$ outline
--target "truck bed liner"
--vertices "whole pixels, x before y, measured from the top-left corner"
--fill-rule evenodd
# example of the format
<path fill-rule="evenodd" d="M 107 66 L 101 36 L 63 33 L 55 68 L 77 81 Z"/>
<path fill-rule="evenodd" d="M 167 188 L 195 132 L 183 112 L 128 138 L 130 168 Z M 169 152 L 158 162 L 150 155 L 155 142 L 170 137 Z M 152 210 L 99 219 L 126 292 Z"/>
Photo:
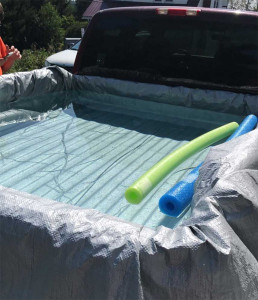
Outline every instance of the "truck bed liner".
<path fill-rule="evenodd" d="M 102 212 L 139 224 L 154 228 L 162 224 L 171 228 L 183 220 L 165 217 L 158 209 L 158 198 L 179 180 L 193 167 L 197 166 L 206 157 L 207 149 L 188 160 L 163 181 L 141 204 L 136 206 L 128 204 L 124 197 L 124 191 L 129 185 L 154 164 L 166 155 L 184 143 L 204 133 L 206 129 L 177 125 L 156 120 L 129 116 L 118 113 L 105 112 L 80 106 L 76 108 L 76 114 L 72 105 L 68 109 L 61 111 L 57 117 L 56 112 L 52 112 L 47 120 L 39 122 L 33 122 L 17 124 L 1 127 L 1 154 L 2 158 L 0 165 L 2 171 L 0 177 L 2 185 L 43 197 L 79 206 L 85 208 L 94 208 Z"/>

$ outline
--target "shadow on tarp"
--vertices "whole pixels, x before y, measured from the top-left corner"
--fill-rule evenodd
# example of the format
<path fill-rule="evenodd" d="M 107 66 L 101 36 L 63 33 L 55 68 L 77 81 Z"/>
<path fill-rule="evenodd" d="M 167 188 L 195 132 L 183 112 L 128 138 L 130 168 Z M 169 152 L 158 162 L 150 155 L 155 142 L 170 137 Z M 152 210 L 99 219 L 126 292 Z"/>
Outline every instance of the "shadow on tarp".
<path fill-rule="evenodd" d="M 183 220 L 188 219 L 191 215 L 191 211 L 192 211 L 190 207 L 188 207 L 176 218 L 177 217 L 173 217 L 165 215 L 164 214 L 164 218 L 159 221 L 157 225 L 158 226 L 162 225 L 163 226 L 170 228 L 175 228 L 180 222 L 181 224 Z"/>
<path fill-rule="evenodd" d="M 167 138 L 175 140 L 190 140 L 195 138 L 200 135 L 205 133 L 207 131 L 204 129 L 192 127 L 173 124 L 167 122 L 157 121 L 158 120 L 153 121 L 151 120 L 147 121 L 148 125 L 146 127 L 146 121 L 147 115 L 143 113 L 143 118 L 132 116 L 109 112 L 106 112 L 101 115 L 96 115 L 97 110 L 87 107 L 87 103 L 86 105 L 79 104 L 73 101 L 73 109 L 75 113 L 76 117 L 86 120 L 90 121 L 94 121 L 103 124 L 107 124 L 116 127 L 124 128 L 130 130 L 134 130 L 141 133 L 146 134 Z M 144 120 L 145 126 L 141 126 L 142 120 Z"/>

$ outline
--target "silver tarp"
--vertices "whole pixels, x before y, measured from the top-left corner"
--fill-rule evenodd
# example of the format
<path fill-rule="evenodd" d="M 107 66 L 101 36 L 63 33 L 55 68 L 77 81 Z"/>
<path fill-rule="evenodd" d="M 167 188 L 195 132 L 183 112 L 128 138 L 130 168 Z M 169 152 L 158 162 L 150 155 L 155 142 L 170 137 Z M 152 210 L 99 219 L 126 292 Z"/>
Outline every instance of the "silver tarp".
<path fill-rule="evenodd" d="M 69 92 L 84 91 L 86 90 L 90 96 L 92 93 L 101 95 L 102 97 L 106 95 L 121 96 L 178 106 L 184 106 L 188 108 L 194 108 L 212 111 L 241 115 L 245 116 L 250 113 L 258 115 L 257 95 L 240 94 L 231 92 L 223 91 L 205 90 L 182 87 L 173 87 L 143 83 L 96 77 L 92 77 L 73 75 L 61 68 L 57 67 L 50 67 L 28 72 L 6 75 L 0 77 L 0 112 L 12 109 L 35 110 L 39 111 L 53 108 L 59 105 L 66 105 L 69 98 Z M 48 100 L 45 95 L 49 96 Z"/>
<path fill-rule="evenodd" d="M 1 299 L 158 299 L 258 299 L 258 230 L 258 128 L 252 132 L 229 142 L 213 147 L 200 170 L 200 175 L 196 184 L 191 216 L 179 226 L 173 229 L 161 226 L 155 230 L 124 221 L 101 213 L 93 209 L 84 209 L 55 201 L 42 198 L 2 186 L 0 188 L 0 291 Z M 45 83 L 49 92 L 63 92 L 81 84 L 100 79 L 75 78 L 60 69 L 44 70 L 0 77 L 0 100 L 2 113 L 6 115 L 11 110 L 22 110 L 23 106 L 13 107 L 14 103 L 26 102 L 32 93 L 36 103 L 44 91 Z M 252 106 L 247 106 L 248 101 L 237 105 L 243 115 L 242 107 L 249 107 L 247 112 L 256 113 L 258 108 L 253 95 Z M 39 114 L 41 110 L 35 109 Z M 14 85 L 16 78 L 18 83 Z M 118 87 L 114 86 L 115 92 Z"/>

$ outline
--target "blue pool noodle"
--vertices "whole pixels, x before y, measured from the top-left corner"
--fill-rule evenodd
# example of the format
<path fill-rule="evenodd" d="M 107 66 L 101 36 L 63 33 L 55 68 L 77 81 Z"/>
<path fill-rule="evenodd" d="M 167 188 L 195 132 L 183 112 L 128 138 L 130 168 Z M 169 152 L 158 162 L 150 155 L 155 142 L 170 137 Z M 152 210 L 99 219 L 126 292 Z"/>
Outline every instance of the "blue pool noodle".
<path fill-rule="evenodd" d="M 161 211 L 165 214 L 170 216 L 177 217 L 187 208 L 190 203 L 192 199 L 194 192 L 194 185 L 197 178 L 199 174 L 199 170 L 203 163 L 201 163 L 186 176 L 183 180 L 179 182 L 160 198 L 159 203 L 159 207 Z M 228 141 L 251 131 L 256 125 L 258 120 L 255 115 L 249 115 L 244 119 L 240 125 L 235 131 L 227 140 Z"/>

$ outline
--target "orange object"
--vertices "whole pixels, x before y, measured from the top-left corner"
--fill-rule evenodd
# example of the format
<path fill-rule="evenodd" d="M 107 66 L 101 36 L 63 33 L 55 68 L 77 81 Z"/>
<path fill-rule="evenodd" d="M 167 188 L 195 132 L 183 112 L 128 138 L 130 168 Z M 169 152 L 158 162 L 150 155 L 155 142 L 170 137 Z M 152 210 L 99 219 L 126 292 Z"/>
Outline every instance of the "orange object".
<path fill-rule="evenodd" d="M 3 58 L 7 55 L 6 46 L 3 41 L 1 37 L 0 38 L 0 58 Z M 2 69 L 2 67 L 0 67 L 0 75 L 1 75 L 3 74 Z"/>

